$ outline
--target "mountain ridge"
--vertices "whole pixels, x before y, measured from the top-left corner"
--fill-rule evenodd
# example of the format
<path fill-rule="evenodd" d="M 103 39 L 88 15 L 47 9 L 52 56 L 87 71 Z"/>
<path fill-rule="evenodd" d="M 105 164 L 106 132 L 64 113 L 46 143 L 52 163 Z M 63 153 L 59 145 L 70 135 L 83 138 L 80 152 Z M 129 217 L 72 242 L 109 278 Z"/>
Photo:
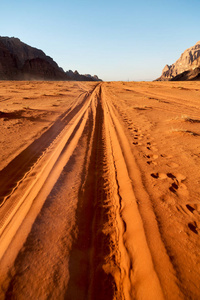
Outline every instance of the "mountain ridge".
<path fill-rule="evenodd" d="M 76 80 L 89 81 L 101 81 L 97 76 L 93 76 L 81 75 L 77 72 L 78 73 L 73 72 L 69 74 L 62 69 L 50 56 L 48 56 L 41 50 L 24 43 L 18 38 L 14 37 L 0 37 L 0 80 Z"/>
<path fill-rule="evenodd" d="M 194 79 L 199 80 L 199 72 L 198 68 L 200 67 L 200 41 L 198 41 L 195 45 L 189 48 L 184 51 L 176 62 L 171 65 L 166 65 L 163 70 L 161 76 L 156 80 L 159 81 L 169 81 L 174 80 L 172 81 L 180 80 L 180 78 L 182 78 L 181 80 L 196 80 Z M 183 76 L 180 75 L 183 74 Z"/>

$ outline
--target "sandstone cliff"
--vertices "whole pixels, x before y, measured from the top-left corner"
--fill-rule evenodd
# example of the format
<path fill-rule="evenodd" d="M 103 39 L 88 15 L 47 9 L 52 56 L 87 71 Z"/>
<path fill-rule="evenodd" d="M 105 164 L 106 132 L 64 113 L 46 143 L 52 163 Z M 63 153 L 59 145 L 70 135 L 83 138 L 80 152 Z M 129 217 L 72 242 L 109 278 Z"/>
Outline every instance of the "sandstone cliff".
<path fill-rule="evenodd" d="M 70 70 L 66 72 L 67 76 L 71 78 L 71 80 L 82 81 L 101 81 L 103 80 L 99 79 L 97 75 L 91 76 L 93 75 L 87 74 L 83 75 L 79 74 L 77 70 L 73 72 L 74 71 Z"/>
<path fill-rule="evenodd" d="M 61 68 L 59 68 L 56 62 L 50 57 L 45 55 L 44 51 L 32 47 L 20 41 L 18 38 L 0 37 L 0 80 L 33 80 L 31 79 L 39 80 L 66 80 L 70 79 Z"/>
<path fill-rule="evenodd" d="M 196 69 L 186 71 L 180 74 L 179 74 L 171 79 L 169 80 L 172 81 L 186 81 L 191 80 L 195 81 L 195 80 L 197 81 L 198 80 L 199 82 L 200 78 L 200 67 L 199 67 L 195 68 Z"/>
<path fill-rule="evenodd" d="M 44 80 L 70 80 L 70 79 L 60 68 L 56 67 L 55 67 L 47 60 L 38 57 L 36 58 L 26 60 L 21 70 L 22 70 L 21 78 L 24 80 L 39 80 L 37 79 Z"/>
<path fill-rule="evenodd" d="M 30 46 L 20 41 L 18 38 L 0 37 L 0 80 L 80 80 L 99 81 L 98 77 L 93 77 L 89 75 L 80 75 L 77 71 L 72 73 L 74 74 L 69 74 L 59 67 L 55 61 L 50 57 L 46 55 L 43 51 L 36 48 Z"/>
<path fill-rule="evenodd" d="M 190 48 L 189 48 L 182 53 L 180 57 L 174 64 L 165 66 L 162 72 L 162 75 L 157 80 L 161 81 L 174 80 L 192 80 L 190 78 L 195 79 L 195 76 L 198 76 L 198 69 L 200 66 L 200 41 L 195 44 L 195 45 Z M 185 74 L 191 74 L 187 77 L 188 76 L 178 76 L 184 72 L 190 72 Z M 182 78 L 182 79 L 178 79 L 178 78 Z M 183 78 L 187 78 L 189 79 L 185 79 Z"/>

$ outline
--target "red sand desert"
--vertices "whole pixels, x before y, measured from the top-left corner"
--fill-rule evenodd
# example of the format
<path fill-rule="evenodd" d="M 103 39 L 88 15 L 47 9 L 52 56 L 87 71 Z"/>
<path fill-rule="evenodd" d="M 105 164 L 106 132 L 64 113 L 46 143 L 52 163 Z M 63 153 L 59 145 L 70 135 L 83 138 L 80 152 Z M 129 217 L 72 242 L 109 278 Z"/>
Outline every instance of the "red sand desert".
<path fill-rule="evenodd" d="M 0 299 L 67 299 L 71 300 L 92 299 L 146 299 L 200 299 L 200 100 L 200 82 L 107 82 L 103 83 L 89 82 L 17 82 L 1 81 L 0 86 L 0 279 Z"/>

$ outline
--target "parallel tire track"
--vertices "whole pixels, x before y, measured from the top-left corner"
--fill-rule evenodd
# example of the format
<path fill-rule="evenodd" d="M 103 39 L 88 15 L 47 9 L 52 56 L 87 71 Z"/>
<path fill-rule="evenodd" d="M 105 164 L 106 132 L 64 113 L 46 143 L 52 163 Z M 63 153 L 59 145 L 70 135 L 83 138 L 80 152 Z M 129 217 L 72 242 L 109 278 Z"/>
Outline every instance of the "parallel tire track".
<path fill-rule="evenodd" d="M 77 113 L 87 100 L 89 96 L 88 92 L 83 93 L 78 98 L 82 97 L 81 101 L 75 101 L 74 105 L 62 114 L 42 135 L 24 150 L 15 158 L 2 170 L 0 172 L 0 207 L 2 206 L 6 199 L 4 198 L 8 198 L 17 184 L 31 168 L 49 147 Z"/>
<path fill-rule="evenodd" d="M 149 300 L 154 299 L 158 300 L 163 299 L 166 294 L 163 288 L 163 280 L 160 276 L 159 266 L 155 267 L 155 252 L 153 256 L 149 241 L 137 203 L 134 181 L 134 177 L 137 172 L 129 143 L 117 118 L 115 111 L 105 95 L 103 84 L 99 84 L 90 95 L 85 95 L 82 102 L 60 118 L 47 139 L 43 136 L 40 141 L 44 142 L 43 147 L 33 161 L 19 173 L 14 181 L 17 186 L 5 201 L 0 209 L 0 260 L 5 252 L 34 202 L 41 208 L 45 200 L 58 180 L 61 173 L 78 145 L 79 141 L 83 135 L 87 135 L 87 142 L 78 199 L 78 207 L 76 213 L 76 223 L 72 232 L 73 242 L 69 259 L 69 269 L 70 277 L 66 291 L 63 291 L 63 299 L 72 300 L 87 299 L 92 300 L 109 299 L 121 300 L 142 299 Z M 174 295 L 178 300 L 179 291 L 168 263 L 160 237 L 156 237 L 165 260 Z M 142 191 L 141 195 L 145 197 L 146 193 L 139 178 L 137 182 Z M 59 128 L 52 140 L 52 135 L 58 124 Z M 34 215 L 33 222 L 37 215 Z"/>
<path fill-rule="evenodd" d="M 63 167 L 72 154 L 83 131 L 88 115 L 88 108 L 91 104 L 94 91 L 88 98 L 88 93 L 83 98 L 82 102 L 71 110 L 66 112 L 53 124 L 49 130 L 24 151 L 15 159 L 10 163 L 8 167 L 1 171 L 1 193 L 2 197 L 0 215 L 0 241 L 1 245 L 0 252 L 0 259 L 2 257 L 30 208 L 32 204 L 41 193 L 42 189 L 46 191 L 45 192 L 40 200 L 40 205 L 44 204 L 45 199 L 55 183 Z M 32 149 L 34 154 L 32 156 Z"/>
<path fill-rule="evenodd" d="M 140 292 L 145 294 L 145 299 L 154 298 L 150 291 L 157 293 L 159 290 L 159 286 L 166 299 L 182 299 L 183 296 L 178 285 L 177 275 L 175 271 L 168 255 L 159 230 L 155 214 L 152 207 L 150 195 L 143 184 L 141 171 L 137 165 L 131 149 L 130 144 L 119 121 L 119 117 L 112 103 L 107 96 L 107 92 L 105 88 L 103 88 L 104 101 L 106 109 L 105 108 L 105 113 L 110 119 L 110 133 L 110 140 L 113 145 L 113 150 L 116 154 L 114 160 L 116 171 L 116 177 L 119 181 L 119 192 L 122 191 L 119 195 L 122 199 L 121 204 L 122 202 L 122 220 L 125 216 L 126 232 L 129 227 L 130 239 L 128 236 L 131 251 L 129 256 L 135 264 L 141 262 L 141 268 L 138 264 L 137 272 L 133 271 L 133 276 L 134 280 L 138 281 L 136 285 L 133 280 L 131 285 L 135 288 L 139 282 L 136 295 L 139 296 Z M 146 247 L 139 247 L 139 241 L 137 244 L 137 235 L 139 235 L 141 240 L 140 229 L 143 237 L 143 241 L 146 245 Z M 131 198 L 126 186 L 126 182 L 125 177 L 133 193 Z M 145 256 L 149 258 L 148 269 L 147 265 L 143 266 L 146 261 Z M 142 203 L 142 208 L 138 208 L 137 202 Z M 157 286 L 152 289 L 153 285 L 157 280 Z M 137 230 L 138 221 L 142 224 Z M 121 166 L 120 160 L 124 162 L 124 167 Z M 137 251 L 133 250 L 136 245 Z M 122 174 L 127 173 L 127 177 Z M 125 210 L 127 204 L 127 214 Z M 126 233 L 124 236 L 126 242 Z M 121 185 L 119 179 L 121 177 Z M 116 151 L 118 146 L 119 151 Z M 126 198 L 130 199 L 127 202 Z M 145 288 L 145 283 L 148 286 Z M 132 246 L 131 246 L 131 238 L 132 240 Z"/>
<path fill-rule="evenodd" d="M 129 175 L 127 164 L 127 159 L 131 160 L 131 156 L 127 157 L 126 154 L 126 148 L 122 148 L 123 139 L 126 139 L 124 133 L 120 135 L 118 127 L 115 121 L 114 113 L 106 101 L 104 101 L 104 111 L 107 118 L 105 119 L 107 131 L 107 143 L 109 143 L 112 150 L 113 166 L 115 170 L 115 181 L 118 189 L 116 190 L 119 203 L 119 207 L 118 218 L 123 225 L 119 233 L 120 244 L 119 249 L 121 253 L 121 269 L 123 272 L 123 290 L 125 295 L 125 299 L 163 299 L 163 292 L 157 275 L 152 262 L 151 253 L 147 243 L 142 220 L 137 205 L 136 199 Z"/>
<path fill-rule="evenodd" d="M 113 113 L 103 97 L 102 88 L 100 87 L 97 98 L 96 111 L 93 115 L 94 125 L 90 145 L 91 149 L 88 154 L 88 159 L 89 163 L 86 169 L 86 175 L 80 190 L 79 199 L 79 207 L 77 213 L 77 222 L 75 230 L 78 234 L 71 251 L 70 268 L 71 276 L 66 294 L 66 299 L 93 299 L 97 300 L 104 299 L 164 299 L 161 286 L 153 264 L 150 251 L 146 239 L 142 221 L 137 206 L 136 200 L 128 173 L 124 152 L 121 147 L 120 138 L 117 132 L 113 117 Z"/>

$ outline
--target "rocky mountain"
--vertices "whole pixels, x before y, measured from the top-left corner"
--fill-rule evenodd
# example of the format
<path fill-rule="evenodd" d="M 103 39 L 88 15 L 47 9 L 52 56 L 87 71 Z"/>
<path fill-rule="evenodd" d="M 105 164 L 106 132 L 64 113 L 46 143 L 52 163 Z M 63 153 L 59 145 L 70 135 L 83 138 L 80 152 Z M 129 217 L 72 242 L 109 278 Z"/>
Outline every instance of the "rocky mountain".
<path fill-rule="evenodd" d="M 58 67 L 57 63 L 50 57 L 46 55 L 43 51 L 32 47 L 20 41 L 18 38 L 0 37 L 0 80 L 33 80 L 31 79 L 39 80 L 69 80 L 65 73 L 62 69 Z"/>
<path fill-rule="evenodd" d="M 186 71 L 180 74 L 179 74 L 171 79 L 169 80 L 172 81 L 187 81 L 191 80 L 195 81 L 195 80 L 197 81 L 198 80 L 199 82 L 200 78 L 200 67 L 199 67 L 195 68 L 196 69 Z"/>
<path fill-rule="evenodd" d="M 99 79 L 97 75 L 91 76 L 93 75 L 87 74 L 83 75 L 79 74 L 77 70 L 73 72 L 74 71 L 70 70 L 66 72 L 67 76 L 71 78 L 71 80 L 82 81 L 101 81 L 103 80 Z"/>
<path fill-rule="evenodd" d="M 182 53 L 180 57 L 174 64 L 165 66 L 162 72 L 162 75 L 156 80 L 160 81 L 179 80 L 200 80 L 198 79 L 199 73 L 198 69 L 200 66 L 200 41 L 195 44 L 195 45 L 190 48 L 189 48 Z"/>
<path fill-rule="evenodd" d="M 75 75 L 72 76 L 59 67 L 55 61 L 50 57 L 46 55 L 43 51 L 36 48 L 30 46 L 22 42 L 18 38 L 12 37 L 0 37 L 0 80 L 81 80 L 86 81 L 84 80 L 96 81 L 100 79 L 90 76 L 81 75 L 77 72 L 71 72 Z"/>
<path fill-rule="evenodd" d="M 37 57 L 38 58 L 28 59 L 26 60 L 21 70 L 21 78 L 24 80 L 61 80 L 65 81 L 66 80 L 70 80 L 70 78 L 66 75 L 64 71 L 63 71 L 59 68 L 54 66 L 47 60 Z"/>

